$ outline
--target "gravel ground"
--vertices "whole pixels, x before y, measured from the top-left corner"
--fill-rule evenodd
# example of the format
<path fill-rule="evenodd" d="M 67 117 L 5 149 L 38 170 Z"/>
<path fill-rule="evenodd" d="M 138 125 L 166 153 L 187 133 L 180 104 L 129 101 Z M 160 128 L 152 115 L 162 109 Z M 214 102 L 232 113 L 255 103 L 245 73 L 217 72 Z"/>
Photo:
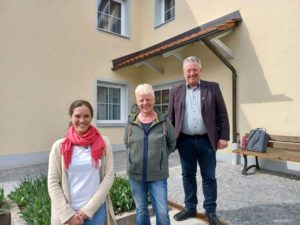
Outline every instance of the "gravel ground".
<path fill-rule="evenodd" d="M 242 166 L 238 165 L 233 165 L 226 163 L 218 162 L 217 169 L 218 194 L 217 209 L 217 213 L 223 222 L 233 225 L 254 225 L 258 224 L 263 225 L 300 225 L 300 178 L 298 177 L 269 173 L 265 171 L 257 172 L 254 174 L 246 176 L 241 175 Z M 183 190 L 182 185 L 178 185 L 178 182 L 181 178 L 181 168 L 179 166 L 170 169 L 171 173 L 169 180 L 169 199 L 177 202 L 183 205 Z M 204 212 L 202 205 L 203 200 L 202 187 L 200 181 L 200 174 L 198 170 L 198 199 L 199 203 L 197 208 L 199 212 Z"/>
<path fill-rule="evenodd" d="M 265 225 L 300 225 L 300 177 L 291 176 L 263 171 L 256 171 L 254 174 L 246 176 L 241 175 L 242 165 L 232 165 L 228 163 L 218 162 L 217 167 L 218 195 L 218 202 L 217 213 L 222 220 L 231 225 L 254 225 L 258 224 Z M 3 186 L 6 194 L 13 190 L 24 177 L 33 178 L 47 173 L 47 164 L 32 165 L 33 166 L 0 171 L 0 186 Z M 183 204 L 184 198 L 181 177 L 181 170 L 178 153 L 171 154 L 169 162 L 170 166 L 170 177 L 168 181 L 169 187 L 169 199 L 178 203 Z M 125 170 L 126 156 L 124 151 L 114 152 L 115 162 L 115 168 L 117 173 L 121 173 Z M 199 170 L 197 175 L 198 185 L 198 211 L 203 213 L 202 203 L 203 199 L 200 175 Z"/>

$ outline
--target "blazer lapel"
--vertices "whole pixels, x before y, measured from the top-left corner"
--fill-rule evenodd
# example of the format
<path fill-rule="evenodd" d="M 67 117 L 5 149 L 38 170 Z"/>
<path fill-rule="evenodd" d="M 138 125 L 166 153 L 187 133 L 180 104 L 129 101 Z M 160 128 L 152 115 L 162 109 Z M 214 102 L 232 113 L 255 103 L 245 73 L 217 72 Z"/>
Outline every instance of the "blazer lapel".
<path fill-rule="evenodd" d="M 201 80 L 200 82 L 201 98 L 201 110 L 203 107 L 204 103 L 205 103 L 208 91 L 208 87 L 206 83 L 206 82 Z"/>
<path fill-rule="evenodd" d="M 186 84 L 183 84 L 181 89 L 180 98 L 180 105 L 183 107 L 181 107 L 184 113 L 185 108 L 185 104 L 186 92 Z"/>

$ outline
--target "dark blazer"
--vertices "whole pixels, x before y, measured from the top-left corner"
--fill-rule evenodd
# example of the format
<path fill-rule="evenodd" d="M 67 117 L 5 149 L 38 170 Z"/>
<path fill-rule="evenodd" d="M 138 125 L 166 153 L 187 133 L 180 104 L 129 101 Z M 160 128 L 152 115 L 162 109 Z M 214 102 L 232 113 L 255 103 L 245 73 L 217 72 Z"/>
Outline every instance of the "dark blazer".
<path fill-rule="evenodd" d="M 210 82 L 201 80 L 200 84 L 201 94 L 201 111 L 203 118 L 208 134 L 209 139 L 212 146 L 217 151 L 217 143 L 219 139 L 225 140 L 229 140 L 229 134 L 230 130 L 229 125 L 229 121 L 226 106 L 220 89 L 218 84 L 214 82 Z M 185 82 L 171 89 L 169 97 L 168 115 L 172 123 L 175 128 L 175 132 L 177 139 L 180 133 L 183 123 L 185 107 L 186 87 Z"/>

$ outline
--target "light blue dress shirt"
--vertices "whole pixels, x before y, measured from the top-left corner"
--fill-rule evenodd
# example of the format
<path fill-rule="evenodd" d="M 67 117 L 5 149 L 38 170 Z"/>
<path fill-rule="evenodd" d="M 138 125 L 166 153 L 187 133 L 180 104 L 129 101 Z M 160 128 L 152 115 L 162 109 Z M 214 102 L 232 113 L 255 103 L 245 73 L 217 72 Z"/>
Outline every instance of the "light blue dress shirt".
<path fill-rule="evenodd" d="M 184 114 L 184 118 L 183 125 L 181 131 L 183 133 L 189 135 L 201 135 L 207 133 L 207 130 L 204 124 L 204 123 L 201 111 L 201 99 L 200 80 L 196 88 L 192 88 L 191 86 L 187 84 L 186 87 L 185 109 Z"/>

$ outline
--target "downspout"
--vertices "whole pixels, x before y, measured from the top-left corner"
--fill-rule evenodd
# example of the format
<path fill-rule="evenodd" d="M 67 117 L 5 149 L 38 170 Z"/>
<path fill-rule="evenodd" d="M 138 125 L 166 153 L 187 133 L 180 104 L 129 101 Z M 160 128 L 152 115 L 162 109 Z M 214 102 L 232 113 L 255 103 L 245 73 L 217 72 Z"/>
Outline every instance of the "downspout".
<path fill-rule="evenodd" d="M 236 114 L 237 116 L 236 110 L 237 112 L 236 103 L 236 97 L 237 99 L 236 90 L 237 86 L 236 84 L 237 74 L 235 69 L 232 65 L 220 52 L 215 45 L 211 43 L 208 39 L 201 39 L 202 42 L 219 58 L 232 72 L 232 141 L 233 143 L 237 143 L 238 139 L 237 127 L 236 122 L 237 121 Z"/>

